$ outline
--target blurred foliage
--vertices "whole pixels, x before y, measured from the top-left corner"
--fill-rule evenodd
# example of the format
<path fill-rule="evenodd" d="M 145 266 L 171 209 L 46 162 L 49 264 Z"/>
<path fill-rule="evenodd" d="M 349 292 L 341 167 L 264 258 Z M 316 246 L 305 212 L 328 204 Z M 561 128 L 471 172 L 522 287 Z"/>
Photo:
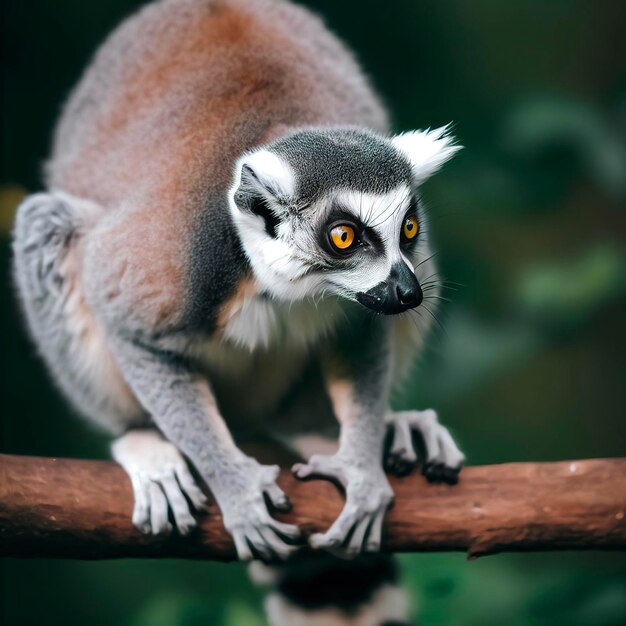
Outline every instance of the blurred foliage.
<path fill-rule="evenodd" d="M 626 256 L 619 250 L 613 246 L 601 244 L 584 252 L 584 256 L 573 259 L 532 266 L 522 276 L 519 287 L 519 303 L 522 310 L 542 321 L 559 330 L 586 322 L 592 314 L 602 310 L 608 303 L 626 295 Z"/>
<path fill-rule="evenodd" d="M 26 194 L 25 190 L 17 185 L 9 184 L 0 184 L 0 236 L 6 239 L 9 235 L 13 226 L 16 208 Z"/>
<path fill-rule="evenodd" d="M 523 157 L 540 157 L 551 149 L 563 148 L 565 153 L 571 153 L 578 163 L 578 169 L 583 175 L 587 175 L 609 194 L 622 199 L 626 196 L 626 144 L 626 128 L 620 128 L 617 122 L 611 123 L 605 120 L 598 108 L 584 105 L 576 101 L 549 99 L 530 100 L 522 104 L 512 112 L 506 122 L 505 131 L 505 139 L 511 151 Z"/>
<path fill-rule="evenodd" d="M 357 52 L 394 112 L 397 129 L 443 125 L 451 120 L 465 150 L 425 187 L 432 236 L 437 243 L 442 274 L 448 282 L 438 328 L 396 403 L 409 407 L 435 406 L 455 431 L 472 464 L 626 455 L 624 404 L 626 173 L 626 4 L 621 0 L 553 0 L 397 1 L 382 10 L 374 0 L 308 0 Z M 108 439 L 73 418 L 50 383 L 25 334 L 10 286 L 9 234 L 15 207 L 25 192 L 41 188 L 40 169 L 59 108 L 99 41 L 141 1 L 3 0 L 2 131 L 0 185 L 0 265 L 4 277 L 0 301 L 2 373 L 2 452 L 106 458 Z M 122 626 L 260 626 L 262 593 L 249 584 L 243 566 L 173 561 L 126 561 L 98 563 L 6 560 L 1 567 L 0 621 L 7 624 L 114 624 Z M 563 554 L 502 555 L 468 563 L 462 554 L 407 555 L 400 557 L 416 615 L 424 626 L 584 626 L 626 625 L 626 557 L 621 554 Z"/>

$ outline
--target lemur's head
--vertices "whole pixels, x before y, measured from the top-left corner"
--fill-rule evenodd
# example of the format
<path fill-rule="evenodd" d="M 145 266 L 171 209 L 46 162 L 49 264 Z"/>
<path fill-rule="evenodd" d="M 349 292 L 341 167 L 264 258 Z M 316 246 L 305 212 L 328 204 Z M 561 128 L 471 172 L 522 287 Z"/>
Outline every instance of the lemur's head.
<path fill-rule="evenodd" d="M 419 277 L 426 277 L 415 269 L 430 255 L 418 186 L 459 150 L 444 128 L 431 131 L 418 131 L 387 138 L 359 129 L 303 129 L 242 157 L 237 164 L 235 182 L 230 193 L 230 206 L 242 243 L 257 279 L 267 293 L 280 299 L 295 300 L 330 292 L 355 300 L 378 313 L 395 314 L 417 306 L 423 301 Z"/>

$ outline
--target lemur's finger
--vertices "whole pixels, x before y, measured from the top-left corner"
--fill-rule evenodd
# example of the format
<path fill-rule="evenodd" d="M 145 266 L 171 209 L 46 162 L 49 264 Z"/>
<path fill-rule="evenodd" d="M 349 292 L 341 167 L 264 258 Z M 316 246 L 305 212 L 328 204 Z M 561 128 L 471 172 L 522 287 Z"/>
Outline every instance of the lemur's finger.
<path fill-rule="evenodd" d="M 438 435 L 441 428 L 436 412 L 431 409 L 420 411 L 410 411 L 400 412 L 396 414 L 400 421 L 405 421 L 414 429 L 421 434 L 424 443 L 426 455 L 425 464 L 429 464 L 436 463 L 441 461 L 440 456 L 441 449 Z"/>
<path fill-rule="evenodd" d="M 441 425 L 439 432 L 439 436 L 444 463 L 451 468 L 460 468 L 465 459 L 465 455 L 461 452 L 447 428 Z"/>
<path fill-rule="evenodd" d="M 190 512 L 188 504 L 173 473 L 170 473 L 160 480 L 176 523 L 177 528 L 181 535 L 187 535 L 197 524 L 195 519 Z"/>
<path fill-rule="evenodd" d="M 242 531 L 237 530 L 232 532 L 232 537 L 235 544 L 236 549 L 239 560 L 244 561 L 250 561 L 254 558 L 250 547 Z"/>
<path fill-rule="evenodd" d="M 154 481 L 150 481 L 148 490 L 150 501 L 150 518 L 153 535 L 171 533 L 172 527 L 168 519 L 168 509 L 167 500 L 163 491 L 160 485 Z"/>
<path fill-rule="evenodd" d="M 363 551 L 365 537 L 372 522 L 372 517 L 368 516 L 359 521 L 356 525 L 345 550 L 346 556 L 353 557 L 357 555 Z"/>
<path fill-rule="evenodd" d="M 393 453 L 388 453 L 385 458 L 385 470 L 393 474 L 398 477 L 403 477 L 411 473 L 417 463 L 408 461 L 401 456 Z"/>
<path fill-rule="evenodd" d="M 297 547 L 286 543 L 276 535 L 273 529 L 268 526 L 259 526 L 259 531 L 268 545 L 278 557 L 284 560 L 288 558 L 292 553 L 298 549 Z"/>
<path fill-rule="evenodd" d="M 292 471 L 296 477 L 300 479 L 304 479 L 309 477 L 315 474 L 315 470 L 310 465 L 303 463 L 298 463 L 292 466 Z"/>
<path fill-rule="evenodd" d="M 191 473 L 186 465 L 182 463 L 175 467 L 175 471 L 176 477 L 182 489 L 191 502 L 196 511 L 204 511 L 208 510 L 208 498 L 197 485 Z"/>
<path fill-rule="evenodd" d="M 417 462 L 417 456 L 413 444 L 411 428 L 407 420 L 401 420 L 403 419 L 393 422 L 394 434 L 390 453 L 398 456 L 406 461 L 413 462 Z"/>
<path fill-rule="evenodd" d="M 385 470 L 399 477 L 407 476 L 417 464 L 417 456 L 414 449 L 412 441 L 408 441 L 406 446 L 398 446 L 395 450 L 391 449 L 385 456 L 384 464 Z"/>
<path fill-rule="evenodd" d="M 420 431 L 424 440 L 425 450 L 426 448 L 426 458 L 425 462 L 429 464 L 437 462 L 440 460 L 440 446 L 437 434 L 436 429 L 430 426 L 426 426 Z"/>
<path fill-rule="evenodd" d="M 143 533 L 148 534 L 151 532 L 149 498 L 148 491 L 148 483 L 143 482 L 136 474 L 132 473 L 130 476 L 135 499 L 132 520 L 133 525 Z"/>
<path fill-rule="evenodd" d="M 272 465 L 269 465 L 262 468 L 265 473 L 267 483 L 274 483 L 278 477 L 280 473 L 280 466 L 276 464 Z"/>
<path fill-rule="evenodd" d="M 309 538 L 309 545 L 314 549 L 321 549 L 334 552 L 334 554 L 343 553 L 340 549 L 345 538 L 336 530 L 332 529 L 324 533 L 318 533 L 312 534 Z"/>
<path fill-rule="evenodd" d="M 273 517 L 269 516 L 266 522 L 266 525 L 272 528 L 278 533 L 283 536 L 293 540 L 298 540 L 302 537 L 302 533 L 299 527 L 295 525 L 289 524 L 275 520 Z"/>
<path fill-rule="evenodd" d="M 423 474 L 429 482 L 433 483 L 438 482 L 444 482 L 450 484 L 457 484 L 461 467 L 461 466 L 454 468 L 448 466 L 441 462 L 431 463 L 425 465 L 422 471 Z"/>
<path fill-rule="evenodd" d="M 380 550 L 382 539 L 382 529 L 384 518 L 387 510 L 383 508 L 376 513 L 372 522 L 366 544 L 366 550 L 374 552 Z"/>
<path fill-rule="evenodd" d="M 324 455 L 313 455 L 306 464 L 298 463 L 292 467 L 292 472 L 300 479 L 304 479 L 313 476 L 317 476 L 329 478 L 336 480 L 345 486 L 346 483 L 345 476 L 342 469 L 334 464 L 331 457 Z"/>
<path fill-rule="evenodd" d="M 308 542 L 310 547 L 317 550 L 337 548 L 342 543 L 334 539 L 329 541 L 326 533 L 314 533 L 309 536 Z"/>
<path fill-rule="evenodd" d="M 339 516 L 327 532 L 323 534 L 319 533 L 313 534 L 309 539 L 309 544 L 314 548 L 333 548 L 341 545 L 352 528 L 361 517 L 354 506 L 346 505 Z"/>
<path fill-rule="evenodd" d="M 246 530 L 246 536 L 253 549 L 259 554 L 262 559 L 268 561 L 272 560 L 273 553 L 257 527 L 249 526 Z"/>
<path fill-rule="evenodd" d="M 270 483 L 264 490 L 264 492 L 268 497 L 273 506 L 277 509 L 284 512 L 291 510 L 291 504 L 288 497 L 280 487 L 275 483 Z"/>

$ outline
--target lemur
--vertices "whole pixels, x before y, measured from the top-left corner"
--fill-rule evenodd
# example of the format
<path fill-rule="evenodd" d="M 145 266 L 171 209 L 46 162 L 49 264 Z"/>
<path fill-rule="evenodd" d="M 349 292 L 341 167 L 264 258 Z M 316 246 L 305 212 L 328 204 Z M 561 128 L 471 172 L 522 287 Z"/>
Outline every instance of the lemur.
<path fill-rule="evenodd" d="M 354 554 L 379 549 L 383 518 L 393 496 L 383 468 L 383 444 L 387 428 L 394 431 L 388 462 L 392 469 L 405 472 L 418 461 L 411 437 L 417 431 L 425 441 L 424 469 L 430 477 L 454 481 L 465 458 L 434 411 L 392 412 L 389 399 L 392 389 L 401 384 L 427 332 L 439 289 L 419 187 L 459 150 L 446 128 L 391 135 L 387 112 L 352 55 L 315 15 L 284 0 L 157 0 L 123 23 L 99 50 L 63 109 L 46 170 L 46 191 L 29 196 L 18 209 L 14 234 L 14 275 L 30 332 L 57 385 L 80 413 L 115 436 L 112 453 L 131 478 L 135 499 L 132 521 L 144 533 L 190 532 L 206 502 L 201 483 L 206 483 L 217 502 L 240 559 L 286 557 L 294 551 L 299 528 L 276 520 L 269 509 L 286 510 L 290 502 L 276 482 L 279 467 L 264 465 L 240 451 L 233 438 L 263 432 L 293 447 L 309 460 L 293 468 L 299 478 L 315 476 L 336 479 L 346 488 L 346 506 L 329 530 L 309 537 L 310 547 Z M 328 445 L 338 422 L 340 433 L 334 449 Z M 189 462 L 203 481 L 194 479 Z"/>

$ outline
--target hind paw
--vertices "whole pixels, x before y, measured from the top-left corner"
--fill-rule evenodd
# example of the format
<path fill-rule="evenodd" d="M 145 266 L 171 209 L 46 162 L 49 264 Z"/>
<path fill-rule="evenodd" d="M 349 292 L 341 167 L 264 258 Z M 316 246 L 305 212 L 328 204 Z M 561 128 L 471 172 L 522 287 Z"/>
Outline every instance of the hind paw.
<path fill-rule="evenodd" d="M 429 482 L 445 482 L 451 484 L 458 482 L 458 476 L 464 462 L 465 457 L 456 444 L 447 428 L 440 423 L 434 410 L 414 411 L 391 412 L 386 415 L 386 423 L 393 431 L 393 437 L 391 447 L 385 457 L 385 466 L 388 471 L 398 476 L 404 476 L 411 472 L 416 465 L 421 462 L 422 472 Z M 414 432 L 421 436 L 424 444 L 425 454 L 423 459 L 419 459 L 413 438 Z"/>

